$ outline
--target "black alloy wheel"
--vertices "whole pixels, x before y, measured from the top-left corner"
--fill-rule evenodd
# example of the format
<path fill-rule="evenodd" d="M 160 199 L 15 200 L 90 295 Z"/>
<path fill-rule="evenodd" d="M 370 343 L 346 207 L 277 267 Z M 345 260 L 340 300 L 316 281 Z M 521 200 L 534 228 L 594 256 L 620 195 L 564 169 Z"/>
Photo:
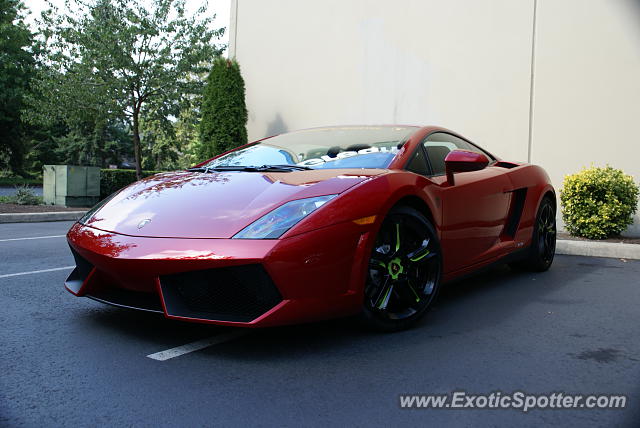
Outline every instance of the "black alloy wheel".
<path fill-rule="evenodd" d="M 440 286 L 442 266 L 442 255 L 438 237 L 432 225 L 419 211 L 408 207 L 395 207 L 386 217 L 377 236 L 369 262 L 368 276 L 365 288 L 363 316 L 368 324 L 385 331 L 394 331 L 408 328 L 424 315 L 435 299 Z"/>
<path fill-rule="evenodd" d="M 509 263 L 513 268 L 539 272 L 548 270 L 552 264 L 555 256 L 557 227 L 556 226 L 556 212 L 554 203 L 549 197 L 545 197 L 542 201 L 538 210 L 534 227 L 531 245 L 525 259 L 517 262 Z"/>
<path fill-rule="evenodd" d="M 555 213 L 552 206 L 546 199 L 542 205 L 537 220 L 537 241 L 539 257 L 543 264 L 549 267 L 554 259 L 556 244 L 556 226 Z"/>

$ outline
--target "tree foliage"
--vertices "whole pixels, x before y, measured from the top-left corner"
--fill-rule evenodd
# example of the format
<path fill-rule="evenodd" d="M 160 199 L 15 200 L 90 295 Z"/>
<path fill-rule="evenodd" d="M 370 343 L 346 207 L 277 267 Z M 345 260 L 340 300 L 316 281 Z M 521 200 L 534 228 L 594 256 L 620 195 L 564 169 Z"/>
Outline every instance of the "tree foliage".
<path fill-rule="evenodd" d="M 246 144 L 247 140 L 246 126 L 247 120 L 247 111 L 245 101 L 245 88 L 239 65 L 236 61 L 218 57 L 214 62 L 208 77 L 203 96 L 200 125 L 201 143 L 199 154 L 202 159 L 206 159 L 235 147 Z"/>
<path fill-rule="evenodd" d="M 35 121 L 43 122 L 46 117 L 61 117 L 67 126 L 85 135 L 87 126 L 92 129 L 97 152 L 108 147 L 108 139 L 101 139 L 105 134 L 109 123 L 120 121 L 128 125 L 139 179 L 142 175 L 143 155 L 152 156 L 164 153 L 176 153 L 176 150 L 153 146 L 174 136 L 161 134 L 170 132 L 172 118 L 178 117 L 185 98 L 202 91 L 203 81 L 197 76 L 204 75 L 211 63 L 223 50 L 213 42 L 223 33 L 224 28 L 214 30 L 210 29 L 214 16 L 203 17 L 207 9 L 203 6 L 193 16 L 186 16 L 184 0 L 68 0 L 65 12 L 59 13 L 51 4 L 49 10 L 43 14 L 43 35 L 46 42 L 47 54 L 39 78 L 39 111 L 34 114 Z"/>
<path fill-rule="evenodd" d="M 113 193 L 134 182 L 137 181 L 136 172 L 132 170 L 112 169 L 102 169 L 100 173 L 100 196 L 102 200 Z M 143 170 L 143 177 L 147 177 L 162 171 L 151 171 Z"/>
<path fill-rule="evenodd" d="M 17 0 L 0 0 L 0 143 L 0 162 L 8 165 L 15 174 L 22 174 L 25 149 L 22 115 L 24 100 L 29 89 L 30 81 L 33 75 L 35 63 L 32 50 L 33 42 L 33 36 L 24 22 L 24 5 Z"/>
<path fill-rule="evenodd" d="M 200 146 L 201 146 L 199 130 L 200 118 L 200 107 L 203 96 L 195 95 L 185 99 L 179 115 L 175 124 L 175 133 L 176 143 L 181 151 L 181 156 L 178 161 L 178 165 L 184 168 L 192 166 L 202 160 L 199 156 Z"/>

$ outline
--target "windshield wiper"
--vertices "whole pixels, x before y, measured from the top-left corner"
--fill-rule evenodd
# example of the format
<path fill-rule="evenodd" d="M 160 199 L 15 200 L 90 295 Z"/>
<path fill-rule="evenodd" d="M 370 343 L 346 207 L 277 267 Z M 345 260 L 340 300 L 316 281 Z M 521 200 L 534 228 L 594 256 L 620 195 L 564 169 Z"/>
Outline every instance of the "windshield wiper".
<path fill-rule="evenodd" d="M 285 164 L 280 165 L 273 165 L 251 166 L 234 166 L 232 165 L 222 166 L 200 167 L 190 168 L 186 171 L 195 172 L 202 172 L 206 173 L 213 172 L 234 171 L 255 172 L 286 172 L 306 170 L 311 170 L 312 168 L 304 166 Z"/>
<path fill-rule="evenodd" d="M 244 166 L 211 166 L 207 167 L 196 167 L 187 169 L 187 171 L 192 172 L 202 172 L 207 173 L 219 171 L 242 171 L 253 170 L 254 167 Z"/>
<path fill-rule="evenodd" d="M 312 170 L 313 168 L 306 166 L 297 165 L 293 164 L 278 164 L 276 165 L 263 165 L 258 168 L 263 169 L 271 169 L 292 170 Z"/>

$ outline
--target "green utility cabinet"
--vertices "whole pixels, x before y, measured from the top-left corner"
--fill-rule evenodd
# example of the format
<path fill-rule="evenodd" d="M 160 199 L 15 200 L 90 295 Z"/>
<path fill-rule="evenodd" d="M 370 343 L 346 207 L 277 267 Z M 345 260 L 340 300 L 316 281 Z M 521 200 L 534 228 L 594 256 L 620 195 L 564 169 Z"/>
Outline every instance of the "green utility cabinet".
<path fill-rule="evenodd" d="M 65 165 L 45 165 L 43 168 L 43 198 L 45 204 L 60 205 L 70 207 L 91 207 L 99 201 L 100 193 L 100 167 Z"/>

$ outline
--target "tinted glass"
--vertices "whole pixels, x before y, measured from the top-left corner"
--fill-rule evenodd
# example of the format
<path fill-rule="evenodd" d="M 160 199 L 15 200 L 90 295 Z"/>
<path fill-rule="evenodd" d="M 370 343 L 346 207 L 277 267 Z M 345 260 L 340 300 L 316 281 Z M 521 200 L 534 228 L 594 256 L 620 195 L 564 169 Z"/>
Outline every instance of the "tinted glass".
<path fill-rule="evenodd" d="M 207 166 L 252 166 L 294 164 L 318 169 L 355 168 L 387 168 L 399 150 L 399 146 L 418 128 L 403 126 L 363 126 L 361 127 L 342 127 L 320 128 L 298 131 L 280 135 L 232 152 L 211 161 Z"/>
<path fill-rule="evenodd" d="M 418 149 L 411 160 L 407 166 L 407 170 L 418 174 L 425 175 L 429 175 L 429 170 L 424 154 L 423 150 L 418 147 Z"/>
<path fill-rule="evenodd" d="M 464 140 L 449 134 L 443 133 L 435 133 L 428 136 L 423 143 L 427 153 L 427 156 L 431 165 L 433 175 L 440 175 L 445 174 L 445 164 L 444 160 L 450 151 L 458 149 L 470 151 L 485 154 L 490 161 L 495 160 L 491 155 L 478 147 Z"/>

